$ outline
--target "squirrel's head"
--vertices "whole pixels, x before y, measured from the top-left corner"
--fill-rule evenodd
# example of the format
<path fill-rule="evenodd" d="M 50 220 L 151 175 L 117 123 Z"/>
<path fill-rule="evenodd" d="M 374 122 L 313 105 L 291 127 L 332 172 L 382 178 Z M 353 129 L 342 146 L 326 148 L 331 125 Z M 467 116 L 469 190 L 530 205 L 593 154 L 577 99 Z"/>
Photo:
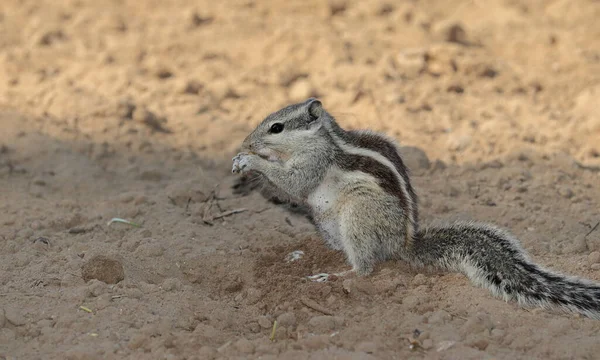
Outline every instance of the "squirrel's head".
<path fill-rule="evenodd" d="M 267 116 L 243 142 L 240 150 L 253 153 L 273 161 L 286 160 L 297 152 L 303 152 L 322 147 L 324 139 L 319 133 L 324 130 L 323 125 L 325 121 L 333 121 L 324 109 L 320 101 L 313 97 L 303 102 L 287 106 Z"/>

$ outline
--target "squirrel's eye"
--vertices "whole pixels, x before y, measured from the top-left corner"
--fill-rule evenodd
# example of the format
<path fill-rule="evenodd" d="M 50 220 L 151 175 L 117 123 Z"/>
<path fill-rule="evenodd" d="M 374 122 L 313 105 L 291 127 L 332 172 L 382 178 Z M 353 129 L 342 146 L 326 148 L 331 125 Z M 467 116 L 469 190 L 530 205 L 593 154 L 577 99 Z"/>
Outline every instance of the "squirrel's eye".
<path fill-rule="evenodd" d="M 283 131 L 284 125 L 281 123 L 274 123 L 271 127 L 269 132 L 274 134 L 279 133 L 282 131 Z"/>

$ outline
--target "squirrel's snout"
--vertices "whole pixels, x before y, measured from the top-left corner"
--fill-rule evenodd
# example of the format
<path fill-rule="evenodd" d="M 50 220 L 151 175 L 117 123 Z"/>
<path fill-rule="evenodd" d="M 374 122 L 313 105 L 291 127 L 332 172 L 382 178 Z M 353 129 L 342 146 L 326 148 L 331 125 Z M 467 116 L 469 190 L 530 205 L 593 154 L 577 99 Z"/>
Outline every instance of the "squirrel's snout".
<path fill-rule="evenodd" d="M 249 138 L 246 138 L 242 143 L 241 147 L 241 151 L 251 151 L 253 147 L 253 146 Z"/>

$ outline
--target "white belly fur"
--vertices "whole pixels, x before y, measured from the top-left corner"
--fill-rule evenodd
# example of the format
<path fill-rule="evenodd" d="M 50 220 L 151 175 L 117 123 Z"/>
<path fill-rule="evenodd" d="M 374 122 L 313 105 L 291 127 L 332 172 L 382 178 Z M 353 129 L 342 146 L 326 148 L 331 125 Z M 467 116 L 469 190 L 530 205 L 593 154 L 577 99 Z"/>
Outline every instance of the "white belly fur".
<path fill-rule="evenodd" d="M 322 231 L 326 241 L 330 243 L 335 248 L 339 248 L 343 243 L 340 232 L 340 212 L 342 207 L 348 205 L 348 199 L 343 199 L 344 195 L 343 192 L 345 187 L 351 184 L 362 183 L 373 186 L 375 179 L 371 176 L 360 171 L 350 172 L 334 168 L 328 172 L 323 181 L 309 196 L 307 200 L 313 211 L 314 218 L 319 225 L 320 231 Z"/>

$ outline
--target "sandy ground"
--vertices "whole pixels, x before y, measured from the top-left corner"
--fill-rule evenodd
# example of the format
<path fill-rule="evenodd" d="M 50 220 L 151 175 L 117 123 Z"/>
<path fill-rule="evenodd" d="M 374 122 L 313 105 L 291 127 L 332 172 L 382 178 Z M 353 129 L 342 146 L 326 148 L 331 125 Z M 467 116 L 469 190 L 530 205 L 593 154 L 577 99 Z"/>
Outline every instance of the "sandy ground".
<path fill-rule="evenodd" d="M 600 280 L 600 133 L 600 2 L 591 0 L 389 1 L 266 1 L 2 0 L 0 10 L 0 359 L 211 359 L 215 358 L 356 359 L 593 359 L 600 351 L 600 322 L 550 311 L 521 309 L 471 285 L 463 275 L 422 272 L 397 263 L 383 263 L 371 277 L 323 284 L 304 281 L 304 275 L 347 268 L 342 255 L 327 249 L 304 218 L 286 212 L 257 195 L 234 192 L 229 162 L 243 138 L 265 115 L 289 103 L 317 95 L 344 127 L 383 130 L 406 146 L 420 147 L 429 159 L 410 149 L 404 150 L 420 197 L 424 223 L 447 219 L 487 220 L 513 230 L 536 261 L 559 271 Z M 112 274 L 88 268 L 97 255 L 112 258 Z M 292 250 L 304 250 L 305 256 L 294 263 L 283 260 Z M 131 220 L 141 227 L 107 222 L 115 217 Z M 411 349 L 409 339 L 417 329 L 419 345 Z M 247 211 L 219 218 L 229 211 L 243 208 Z M 279 325 L 270 341 L 274 319 Z"/>

